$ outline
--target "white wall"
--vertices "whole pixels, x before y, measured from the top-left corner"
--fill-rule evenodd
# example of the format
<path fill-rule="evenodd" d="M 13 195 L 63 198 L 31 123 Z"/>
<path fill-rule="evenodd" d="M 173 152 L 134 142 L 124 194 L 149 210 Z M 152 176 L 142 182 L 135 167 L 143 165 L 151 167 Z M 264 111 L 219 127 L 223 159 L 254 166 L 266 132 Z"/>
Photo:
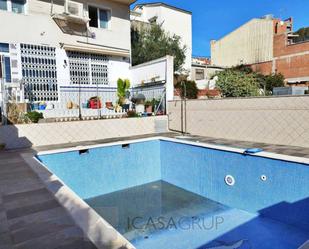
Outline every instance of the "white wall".
<path fill-rule="evenodd" d="M 172 9 L 164 7 L 160 7 L 162 8 L 162 13 L 161 11 L 162 16 L 159 16 L 159 23 L 163 23 L 163 28 L 172 34 L 175 34 L 181 37 L 182 45 L 185 45 L 187 48 L 186 53 L 186 57 L 185 61 L 184 66 L 183 66 L 185 70 L 188 70 L 189 74 L 191 73 L 192 53 L 192 18 L 191 14 L 183 13 L 185 12 L 176 11 Z"/>
<path fill-rule="evenodd" d="M 132 67 L 131 68 L 131 77 L 132 87 L 143 84 L 141 82 L 148 83 L 152 82 L 152 78 L 155 78 L 155 81 L 166 81 L 166 90 L 167 100 L 173 100 L 174 92 L 174 85 L 173 81 L 174 73 L 174 69 L 173 62 L 174 60 L 172 56 L 167 56 L 162 58 L 145 63 Z"/>
<path fill-rule="evenodd" d="M 123 49 L 130 50 L 130 30 L 129 5 L 122 4 L 112 1 L 105 0 L 79 1 L 84 3 L 84 13 L 87 17 L 87 4 L 92 3 L 97 6 L 110 9 L 112 14 L 110 24 L 110 29 L 107 30 L 103 29 L 91 28 L 89 29 L 97 34 L 95 39 L 72 35 L 66 34 L 63 33 L 54 21 L 50 15 L 51 6 L 50 1 L 32 0 L 28 0 L 28 14 L 17 14 L 5 11 L 0 11 L 0 16 L 1 24 L 4 20 L 8 25 L 1 25 L 0 40 L 1 42 L 14 43 L 18 43 L 41 44 L 59 47 L 61 43 L 83 46 L 79 41 L 86 42 Z M 64 10 L 63 1 L 54 1 L 54 13 L 62 14 Z"/>
<path fill-rule="evenodd" d="M 131 78 L 130 65 L 129 59 L 127 58 L 115 56 L 111 56 L 109 59 L 109 63 L 108 68 L 110 87 L 117 87 L 117 80 L 120 78 L 124 79 L 128 78 L 129 79 Z"/>
<path fill-rule="evenodd" d="M 70 75 L 69 62 L 67 54 L 65 50 L 63 49 L 57 48 L 56 51 L 56 56 L 57 74 L 58 88 L 59 90 L 61 86 L 66 86 L 70 84 Z M 67 62 L 65 65 L 65 61 Z"/>
<path fill-rule="evenodd" d="M 0 126 L 0 144 L 5 144 L 7 149 L 13 149 L 18 148 L 44 146 L 62 144 L 82 142 L 100 140 L 110 138 L 133 136 L 157 133 L 167 132 L 167 116 L 156 116 L 158 117 L 138 118 L 116 119 L 93 121 L 83 121 L 54 123 L 38 124 L 22 125 L 16 125 Z"/>

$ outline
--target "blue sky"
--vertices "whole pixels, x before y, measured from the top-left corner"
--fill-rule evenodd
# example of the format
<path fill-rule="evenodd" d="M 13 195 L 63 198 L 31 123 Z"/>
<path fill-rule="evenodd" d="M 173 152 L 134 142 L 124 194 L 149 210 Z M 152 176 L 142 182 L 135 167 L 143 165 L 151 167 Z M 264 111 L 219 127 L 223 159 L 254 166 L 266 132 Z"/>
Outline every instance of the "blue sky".
<path fill-rule="evenodd" d="M 210 46 L 209 44 L 211 39 L 218 39 L 226 34 L 230 32 L 254 17 L 260 17 L 266 14 L 274 14 L 275 17 L 280 17 L 285 19 L 291 16 L 294 18 L 294 28 L 295 32 L 299 28 L 309 26 L 309 0 L 219 0 L 163 0 L 162 2 L 191 11 L 193 14 L 193 55 L 207 56 L 210 55 Z M 159 2 L 157 1 L 148 1 L 138 0 L 137 3 L 154 2 Z"/>

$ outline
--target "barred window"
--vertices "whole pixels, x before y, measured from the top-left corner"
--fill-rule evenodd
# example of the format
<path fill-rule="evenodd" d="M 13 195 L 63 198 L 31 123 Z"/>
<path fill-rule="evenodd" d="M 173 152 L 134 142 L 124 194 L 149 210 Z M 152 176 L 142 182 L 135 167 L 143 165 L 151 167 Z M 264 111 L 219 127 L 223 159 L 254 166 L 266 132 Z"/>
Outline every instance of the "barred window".
<path fill-rule="evenodd" d="M 57 77 L 56 56 L 56 52 L 55 48 L 46 46 L 26 44 L 21 44 L 21 50 L 22 72 L 23 78 L 25 85 L 25 97 L 31 101 L 58 101 L 58 86 Z"/>
<path fill-rule="evenodd" d="M 79 84 L 83 85 L 98 84 L 108 85 L 108 60 L 107 56 L 103 55 L 98 55 L 86 53 L 74 52 L 68 52 L 70 72 L 71 84 Z"/>

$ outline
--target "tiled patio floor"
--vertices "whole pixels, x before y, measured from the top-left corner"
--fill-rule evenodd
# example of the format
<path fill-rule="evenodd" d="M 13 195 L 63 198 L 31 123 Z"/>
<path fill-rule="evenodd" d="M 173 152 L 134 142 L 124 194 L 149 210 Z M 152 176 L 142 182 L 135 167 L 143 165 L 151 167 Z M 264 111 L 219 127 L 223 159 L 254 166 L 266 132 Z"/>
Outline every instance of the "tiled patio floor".
<path fill-rule="evenodd" d="M 67 249 L 91 249 L 96 247 L 92 243 L 86 240 L 80 228 L 78 228 L 62 206 L 56 201 L 51 193 L 49 193 L 42 182 L 24 161 L 20 154 L 27 152 L 31 152 L 35 153 L 38 151 L 82 145 L 89 145 L 112 142 L 119 140 L 125 140 L 129 138 L 117 138 L 100 141 L 96 141 L 78 144 L 70 144 L 37 148 L 32 149 L 0 152 L 0 249 Z M 219 139 L 195 136 L 189 140 L 230 146 L 243 148 L 256 147 L 262 148 L 266 151 L 288 155 L 309 158 L 309 148 L 283 146 Z M 155 136 L 153 135 L 146 136 L 130 137 L 130 139 L 136 139 L 145 137 Z M 174 137 L 176 133 L 169 133 L 160 135 Z"/>
<path fill-rule="evenodd" d="M 298 157 L 302 157 L 309 158 L 309 148 L 299 147 L 295 146 L 281 145 L 277 145 L 261 143 L 252 142 L 222 139 L 206 137 L 196 136 L 192 136 L 191 142 L 192 141 L 197 141 L 212 144 L 229 146 L 233 147 L 246 149 L 247 148 L 262 148 L 264 151 L 286 155 Z"/>
<path fill-rule="evenodd" d="M 64 249 L 91 249 L 96 247 L 93 244 L 85 239 L 81 229 L 76 226 L 73 221 L 67 213 L 58 203 L 45 187 L 41 181 L 23 160 L 20 155 L 20 152 L 1 152 L 0 155 L 0 249 L 47 249 L 51 248 Z"/>

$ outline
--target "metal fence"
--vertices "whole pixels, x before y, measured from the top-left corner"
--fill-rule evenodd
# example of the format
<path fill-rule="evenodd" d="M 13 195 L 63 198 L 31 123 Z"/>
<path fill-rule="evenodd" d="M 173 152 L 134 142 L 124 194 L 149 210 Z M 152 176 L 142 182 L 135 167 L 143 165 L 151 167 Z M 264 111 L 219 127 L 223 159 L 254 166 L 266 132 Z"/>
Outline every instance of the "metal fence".
<path fill-rule="evenodd" d="M 126 107 L 118 105 L 117 88 L 98 85 L 81 86 L 71 85 L 57 87 L 58 94 L 56 101 L 49 98 L 48 85 L 41 84 L 40 89 L 35 89 L 36 94 L 39 96 L 36 101 L 30 101 L 27 98 L 32 89 L 27 88 L 26 84 L 21 81 L 19 85 L 1 84 L 1 101 L 2 123 L 6 124 L 7 117 L 9 117 L 11 112 L 10 107 L 15 103 L 22 114 L 31 111 L 37 111 L 43 114 L 45 121 L 59 121 L 75 119 L 94 119 L 109 118 L 126 117 L 128 111 L 136 112 L 135 104 L 131 101 L 139 94 L 145 95 L 145 102 L 151 102 L 155 104 L 150 113 L 149 108 L 139 113 L 140 116 L 147 116 L 166 113 L 166 91 L 165 84 L 161 83 L 142 86 L 134 86 L 130 89 Z M 91 99 L 95 99 L 96 105 L 91 105 Z M 15 98 L 18 92 L 19 97 Z"/>

